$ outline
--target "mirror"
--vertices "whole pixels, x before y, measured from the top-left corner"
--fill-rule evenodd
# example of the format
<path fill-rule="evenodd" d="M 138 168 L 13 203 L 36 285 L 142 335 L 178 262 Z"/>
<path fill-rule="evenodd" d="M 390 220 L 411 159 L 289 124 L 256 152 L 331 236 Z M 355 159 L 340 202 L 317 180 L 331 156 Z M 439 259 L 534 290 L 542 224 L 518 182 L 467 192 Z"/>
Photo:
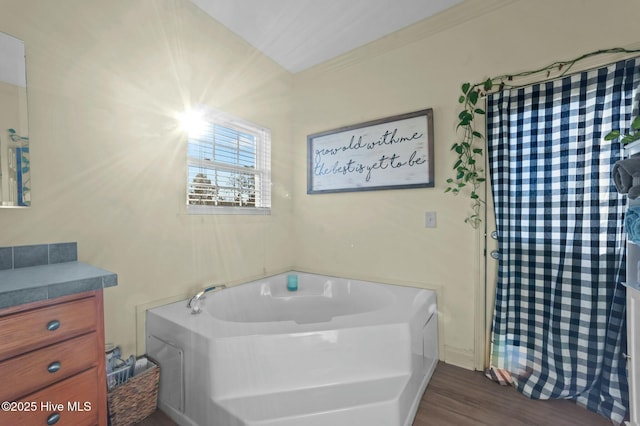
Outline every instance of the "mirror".
<path fill-rule="evenodd" d="M 30 158 L 27 115 L 26 77 L 24 41 L 0 32 L 0 207 L 27 207 L 31 205 Z"/>

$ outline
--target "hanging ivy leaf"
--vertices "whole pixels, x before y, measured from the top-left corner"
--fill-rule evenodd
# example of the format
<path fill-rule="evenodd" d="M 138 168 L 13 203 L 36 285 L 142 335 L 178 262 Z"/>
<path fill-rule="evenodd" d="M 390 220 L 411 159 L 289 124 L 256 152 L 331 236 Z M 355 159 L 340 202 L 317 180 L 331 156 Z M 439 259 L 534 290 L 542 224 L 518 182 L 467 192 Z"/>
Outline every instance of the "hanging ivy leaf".
<path fill-rule="evenodd" d="M 619 137 L 620 135 L 620 131 L 618 130 L 613 130 L 607 134 L 604 138 L 605 140 L 610 141 L 615 139 Z"/>
<path fill-rule="evenodd" d="M 471 86 L 470 83 L 467 82 L 462 85 L 462 92 L 466 95 L 469 90 Z"/>
<path fill-rule="evenodd" d="M 467 126 L 470 124 L 471 120 L 470 118 L 465 118 L 459 122 L 457 128 Z"/>
<path fill-rule="evenodd" d="M 623 145 L 630 143 L 634 141 L 633 136 L 634 135 L 624 135 L 620 141 Z"/>
<path fill-rule="evenodd" d="M 620 141 L 623 144 L 627 144 L 633 142 L 639 138 L 640 137 L 640 133 L 632 133 L 630 134 L 625 134 Z"/>
<path fill-rule="evenodd" d="M 475 91 L 471 92 L 468 95 L 469 102 L 473 105 L 475 105 L 477 102 L 479 97 L 479 93 Z"/>
<path fill-rule="evenodd" d="M 472 115 L 466 110 L 464 110 L 459 113 L 458 118 L 462 120 L 465 119 L 472 118 Z"/>

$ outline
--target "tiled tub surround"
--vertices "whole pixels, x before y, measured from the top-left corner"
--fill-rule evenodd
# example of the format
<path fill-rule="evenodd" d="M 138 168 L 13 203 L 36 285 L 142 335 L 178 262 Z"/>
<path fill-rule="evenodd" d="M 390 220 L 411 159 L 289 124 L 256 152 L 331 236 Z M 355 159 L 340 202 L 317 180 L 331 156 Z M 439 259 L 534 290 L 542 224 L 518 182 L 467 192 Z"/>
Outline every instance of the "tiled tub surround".
<path fill-rule="evenodd" d="M 32 245 L 9 247 L 0 247 L 0 309 L 37 301 L 52 299 L 63 296 L 110 287 L 117 285 L 117 274 L 77 261 L 77 242 Z"/>

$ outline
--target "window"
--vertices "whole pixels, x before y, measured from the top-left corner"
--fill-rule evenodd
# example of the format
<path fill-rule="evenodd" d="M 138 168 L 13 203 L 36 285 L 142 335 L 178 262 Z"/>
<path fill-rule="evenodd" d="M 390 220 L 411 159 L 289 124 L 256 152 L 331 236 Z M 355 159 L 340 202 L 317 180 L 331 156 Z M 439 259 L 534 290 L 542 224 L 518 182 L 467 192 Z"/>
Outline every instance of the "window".
<path fill-rule="evenodd" d="M 255 124 L 220 113 L 213 113 L 205 117 L 200 130 L 196 134 L 190 133 L 188 141 L 187 178 L 187 208 L 189 213 L 198 214 L 270 214 L 270 131 Z"/>

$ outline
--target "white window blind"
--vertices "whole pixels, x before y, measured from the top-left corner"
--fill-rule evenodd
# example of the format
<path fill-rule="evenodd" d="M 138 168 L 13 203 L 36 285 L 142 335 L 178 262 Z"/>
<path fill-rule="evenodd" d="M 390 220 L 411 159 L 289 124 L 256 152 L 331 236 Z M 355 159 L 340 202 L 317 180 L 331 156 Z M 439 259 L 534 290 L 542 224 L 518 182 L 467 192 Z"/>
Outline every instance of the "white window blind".
<path fill-rule="evenodd" d="M 243 120 L 220 114 L 215 114 L 206 119 L 206 123 L 198 135 L 190 135 L 188 142 L 187 206 L 189 213 L 200 214 L 269 214 L 271 205 L 270 188 L 270 134 L 269 130 Z"/>

